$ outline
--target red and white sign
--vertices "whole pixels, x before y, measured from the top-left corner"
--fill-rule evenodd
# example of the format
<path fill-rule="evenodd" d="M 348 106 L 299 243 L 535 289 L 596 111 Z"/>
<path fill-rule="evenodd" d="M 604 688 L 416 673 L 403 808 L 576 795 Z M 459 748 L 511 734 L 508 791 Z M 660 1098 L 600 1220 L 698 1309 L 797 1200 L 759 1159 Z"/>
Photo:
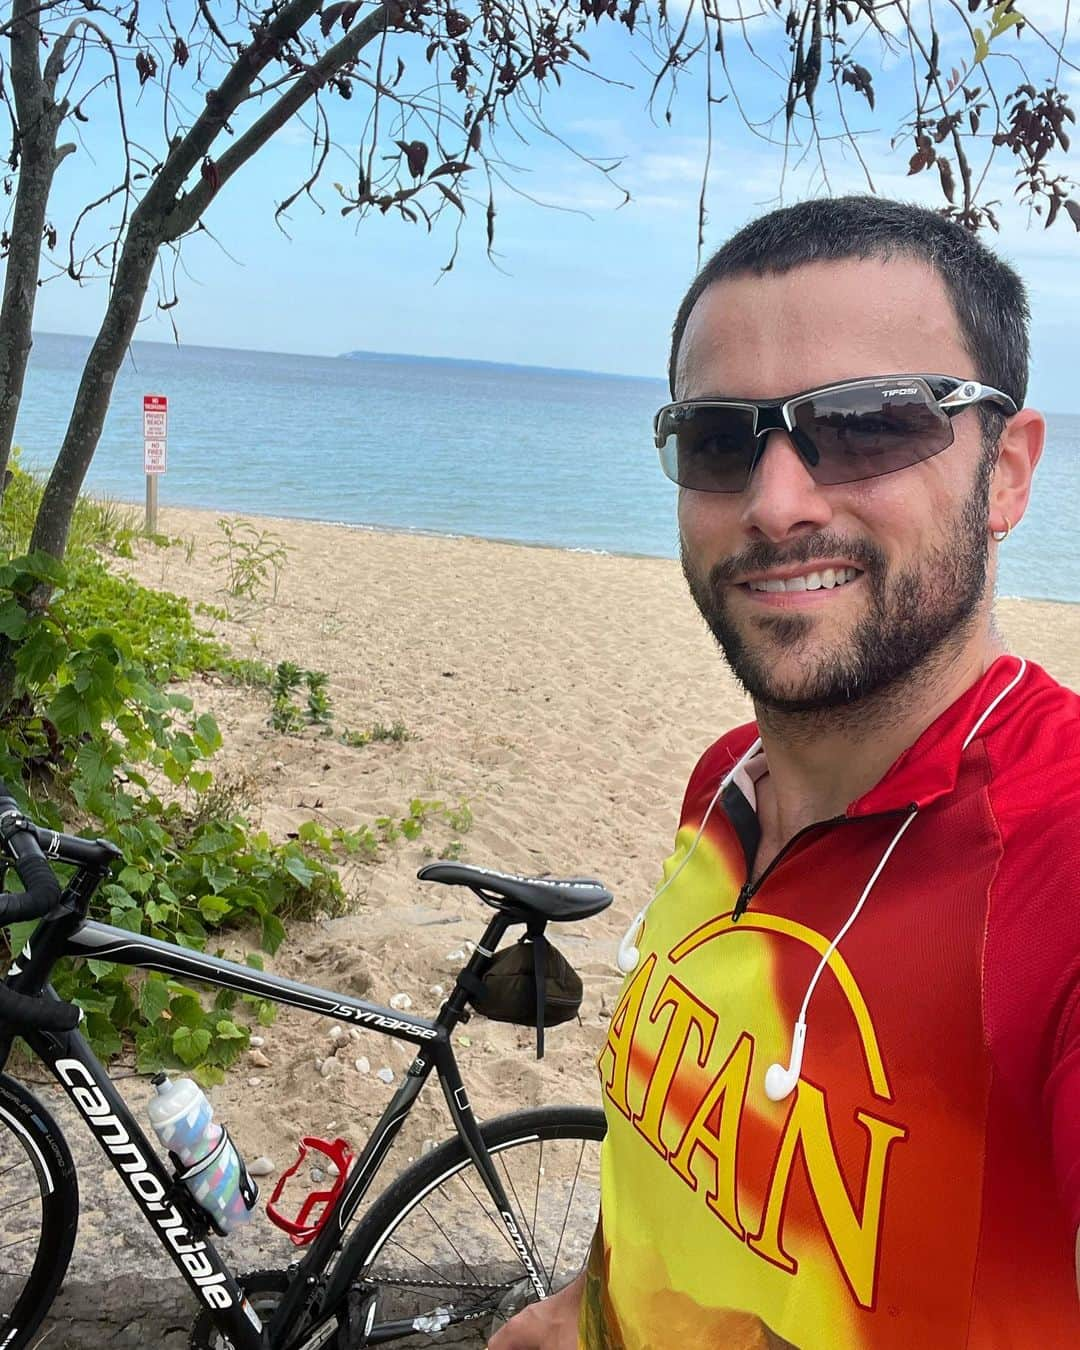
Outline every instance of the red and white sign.
<path fill-rule="evenodd" d="M 168 401 L 166 396 L 158 395 L 144 395 L 143 404 L 144 448 L 144 473 L 149 474 L 162 474 L 166 472 L 167 454 L 167 431 Z"/>

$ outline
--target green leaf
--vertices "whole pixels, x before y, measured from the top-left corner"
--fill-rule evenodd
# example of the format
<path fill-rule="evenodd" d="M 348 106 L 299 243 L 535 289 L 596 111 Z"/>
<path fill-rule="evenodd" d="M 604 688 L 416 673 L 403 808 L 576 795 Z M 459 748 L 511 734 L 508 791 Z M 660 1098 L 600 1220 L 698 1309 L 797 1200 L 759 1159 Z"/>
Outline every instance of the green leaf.
<path fill-rule="evenodd" d="M 169 754 L 165 759 L 162 765 L 163 772 L 174 786 L 179 786 L 184 780 L 187 774 L 187 764 L 181 763 L 176 754 Z"/>
<path fill-rule="evenodd" d="M 13 641 L 20 639 L 26 631 L 26 626 L 30 620 L 18 599 L 6 599 L 0 607 L 0 632 Z"/>
<path fill-rule="evenodd" d="M 973 30 L 974 52 L 974 63 L 979 64 L 983 62 L 989 54 L 989 46 L 985 34 L 981 28 L 976 28 Z"/>
<path fill-rule="evenodd" d="M 151 974 L 143 982 L 139 991 L 139 1010 L 144 1019 L 151 1024 L 157 1022 L 169 1004 L 169 994 L 166 981 L 159 976 Z"/>
<path fill-rule="evenodd" d="M 221 748 L 223 741 L 221 733 L 215 718 L 209 713 L 203 713 L 196 720 L 194 728 L 194 738 L 203 755 L 209 756 Z"/>
<path fill-rule="evenodd" d="M 85 1029 L 92 1046 L 100 1058 L 107 1059 L 118 1053 L 122 1047 L 121 1037 L 107 1016 L 97 1012 L 89 1012 L 85 1019 Z"/>
<path fill-rule="evenodd" d="M 67 644 L 59 634 L 46 624 L 38 624 L 30 634 L 21 643 L 16 654 L 16 668 L 25 685 L 36 686 L 43 684 L 57 674 L 61 667 L 67 652 Z"/>
<path fill-rule="evenodd" d="M 85 1013 L 89 1014 L 94 1013 L 99 1014 L 108 1020 L 111 1016 L 115 1000 L 115 996 L 98 995 L 85 989 L 78 990 L 77 1001 Z"/>
<path fill-rule="evenodd" d="M 16 561 L 24 566 L 25 570 L 33 575 L 35 579 L 48 582 L 55 587 L 64 586 L 67 580 L 67 573 L 63 564 L 51 555 L 40 550 L 35 551 Z"/>
<path fill-rule="evenodd" d="M 27 920 L 11 924 L 7 930 L 8 939 L 13 956 L 18 956 L 22 951 L 38 925 L 38 920 Z"/>
<path fill-rule="evenodd" d="M 203 1058 L 211 1042 L 211 1034 L 206 1028 L 200 1027 L 193 1029 L 188 1026 L 180 1026 L 174 1032 L 172 1038 L 172 1049 L 177 1056 L 186 1066 L 194 1065 Z"/>
<path fill-rule="evenodd" d="M 195 1029 L 202 1025 L 205 1015 L 200 1000 L 193 994 L 183 994 L 172 998 L 169 1007 L 172 1018 L 178 1023 L 190 1029 Z"/>
<path fill-rule="evenodd" d="M 104 790 L 112 784 L 114 770 L 110 754 L 101 745 L 92 743 L 81 747 L 77 755 L 75 764 L 76 770 L 86 789 L 92 792 Z"/>
<path fill-rule="evenodd" d="M 222 1019 L 216 1023 L 215 1032 L 216 1037 L 223 1040 L 233 1040 L 238 1039 L 243 1040 L 247 1038 L 248 1033 L 240 1028 L 232 1021 L 228 1019 Z"/>
<path fill-rule="evenodd" d="M 47 711 L 47 716 L 61 734 L 71 737 L 91 736 L 96 729 L 95 721 L 79 691 L 72 685 L 65 685 L 58 690 Z"/>
<path fill-rule="evenodd" d="M 113 925 L 137 934 L 142 933 L 143 919 L 142 912 L 136 908 L 124 910 L 114 907 L 111 913 L 111 921 Z"/>
<path fill-rule="evenodd" d="M 284 858 L 284 867 L 305 889 L 309 888 L 316 875 L 315 871 L 297 854 L 292 854 Z"/>
<path fill-rule="evenodd" d="M 272 955 L 277 951 L 285 936 L 285 929 L 280 919 L 275 914 L 269 913 L 262 916 L 262 932 L 261 936 L 263 948 Z"/>

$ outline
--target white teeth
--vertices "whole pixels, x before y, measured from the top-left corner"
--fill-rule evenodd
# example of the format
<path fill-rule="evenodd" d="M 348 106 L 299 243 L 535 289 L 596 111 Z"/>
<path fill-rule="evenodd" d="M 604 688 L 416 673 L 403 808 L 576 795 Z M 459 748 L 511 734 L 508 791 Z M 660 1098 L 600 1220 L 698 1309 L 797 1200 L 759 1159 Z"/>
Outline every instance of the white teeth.
<path fill-rule="evenodd" d="M 748 585 L 751 590 L 773 593 L 810 591 L 820 589 L 832 589 L 855 579 L 860 574 L 855 567 L 842 567 L 837 569 L 827 568 L 820 572 L 811 572 L 807 574 L 786 579 L 771 578 L 750 581 Z"/>

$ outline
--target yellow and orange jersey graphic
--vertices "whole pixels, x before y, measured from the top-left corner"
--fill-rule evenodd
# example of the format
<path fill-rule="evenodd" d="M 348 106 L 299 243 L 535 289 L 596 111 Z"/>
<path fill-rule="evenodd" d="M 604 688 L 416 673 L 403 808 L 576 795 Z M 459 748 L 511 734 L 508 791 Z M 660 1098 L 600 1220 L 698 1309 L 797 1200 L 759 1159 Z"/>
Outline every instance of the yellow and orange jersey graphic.
<path fill-rule="evenodd" d="M 602 1173 L 603 1239 L 594 1250 L 579 1339 L 585 1350 L 773 1350 L 789 1346 L 804 1350 L 996 1350 L 1080 1346 L 1069 1237 L 1055 1205 L 1050 1167 L 1033 1144 L 1030 1124 L 997 1087 L 982 1025 L 980 970 L 988 888 L 997 860 L 995 835 L 975 793 L 942 802 L 918 818 L 882 874 L 864 911 L 828 962 L 810 999 L 802 1075 L 788 1099 L 772 1103 L 763 1091 L 767 1067 L 789 1062 L 793 1026 L 813 975 L 897 829 L 895 813 L 845 821 L 812 832 L 770 876 L 738 922 L 731 913 L 747 872 L 743 849 L 727 816 L 718 808 L 691 854 L 703 808 L 690 803 L 664 876 L 675 879 L 651 908 L 638 944 L 641 960 L 626 981 L 598 1065 L 608 1126 Z M 926 877 L 948 896 L 942 923 L 925 925 Z M 962 860 L 948 842 L 960 836 L 972 841 Z"/>

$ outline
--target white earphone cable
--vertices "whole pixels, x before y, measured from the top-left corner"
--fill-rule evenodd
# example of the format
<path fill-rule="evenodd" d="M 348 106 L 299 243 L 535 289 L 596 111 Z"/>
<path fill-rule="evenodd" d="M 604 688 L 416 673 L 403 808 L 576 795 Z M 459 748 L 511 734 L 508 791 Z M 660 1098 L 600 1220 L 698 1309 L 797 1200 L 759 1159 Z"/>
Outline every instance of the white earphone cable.
<path fill-rule="evenodd" d="M 689 849 L 672 873 L 655 892 L 643 908 L 636 914 L 619 942 L 616 961 L 617 968 L 624 974 L 630 974 L 636 967 L 640 957 L 635 944 L 650 907 L 674 882 L 688 863 L 697 847 L 712 813 L 723 792 L 739 770 L 761 750 L 762 741 L 758 737 L 723 778 L 710 801 Z"/>

